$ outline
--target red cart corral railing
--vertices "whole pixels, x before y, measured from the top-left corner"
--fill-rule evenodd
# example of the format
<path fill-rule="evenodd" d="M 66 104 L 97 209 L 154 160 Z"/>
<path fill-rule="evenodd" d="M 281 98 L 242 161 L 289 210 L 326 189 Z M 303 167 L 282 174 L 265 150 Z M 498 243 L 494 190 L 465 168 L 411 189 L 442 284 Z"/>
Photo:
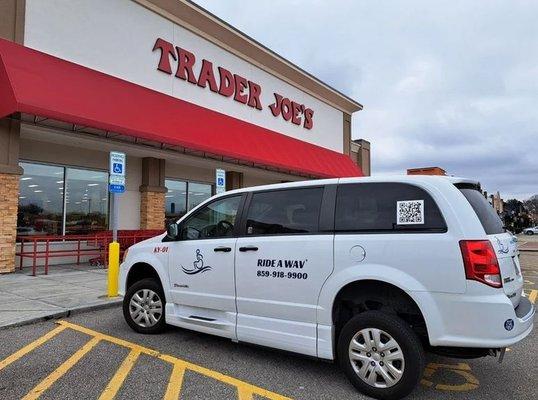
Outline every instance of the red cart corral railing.
<path fill-rule="evenodd" d="M 32 275 L 36 275 L 38 264 L 42 260 L 45 274 L 48 274 L 49 265 L 52 259 L 64 258 L 67 260 L 62 260 L 62 264 L 70 262 L 80 264 L 82 260 L 88 261 L 92 264 L 106 266 L 108 257 L 108 245 L 112 240 L 112 231 L 103 231 L 86 235 L 31 236 L 24 236 L 17 239 L 20 248 L 16 255 L 20 257 L 19 269 L 23 269 L 25 260 L 30 259 L 32 267 Z M 144 240 L 163 233 L 163 230 L 118 230 L 118 241 L 120 245 L 120 256 L 122 257 L 125 250 L 132 245 Z"/>

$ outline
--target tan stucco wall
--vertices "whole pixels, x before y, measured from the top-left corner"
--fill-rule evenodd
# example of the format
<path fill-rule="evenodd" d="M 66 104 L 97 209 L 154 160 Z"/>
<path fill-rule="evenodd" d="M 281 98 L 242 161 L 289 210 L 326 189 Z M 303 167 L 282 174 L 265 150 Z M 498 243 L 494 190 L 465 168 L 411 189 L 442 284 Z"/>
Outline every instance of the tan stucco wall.
<path fill-rule="evenodd" d="M 24 20 L 25 0 L 0 0 L 0 37 L 12 41 L 23 44 L 24 28 Z"/>

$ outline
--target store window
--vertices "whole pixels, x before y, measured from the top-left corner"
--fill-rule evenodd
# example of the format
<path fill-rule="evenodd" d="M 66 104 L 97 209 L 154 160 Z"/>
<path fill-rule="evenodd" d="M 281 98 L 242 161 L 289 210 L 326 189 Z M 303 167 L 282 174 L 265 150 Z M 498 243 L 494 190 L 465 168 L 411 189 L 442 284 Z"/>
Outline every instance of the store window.
<path fill-rule="evenodd" d="M 42 235 L 61 235 L 63 231 L 63 208 L 64 168 L 62 167 L 37 164 L 21 163 L 24 173 L 20 180 L 20 189 L 17 228 L 17 236 Z"/>
<path fill-rule="evenodd" d="M 19 164 L 24 170 L 24 174 L 20 180 L 20 188 L 17 233 L 18 237 L 33 235 L 87 234 L 108 229 L 108 172 L 23 162 Z"/>
<path fill-rule="evenodd" d="M 165 183 L 168 191 L 165 196 L 166 202 L 166 206 L 165 215 L 167 221 L 172 220 L 176 220 L 183 216 L 187 211 L 187 182 L 170 180 L 166 180 Z"/>
<path fill-rule="evenodd" d="M 71 168 L 66 168 L 65 202 L 66 206 L 66 211 L 65 234 L 86 234 L 98 231 L 106 230 L 108 226 L 108 173 L 106 172 L 88 170 Z"/>
<path fill-rule="evenodd" d="M 168 190 L 167 194 L 165 195 L 166 203 L 165 217 L 168 224 L 171 221 L 176 221 L 192 209 L 212 196 L 212 185 L 208 184 L 183 181 L 168 179 L 165 181 L 165 185 Z"/>
<path fill-rule="evenodd" d="M 188 183 L 188 211 L 194 208 L 212 196 L 212 186 L 207 184 L 197 183 Z"/>

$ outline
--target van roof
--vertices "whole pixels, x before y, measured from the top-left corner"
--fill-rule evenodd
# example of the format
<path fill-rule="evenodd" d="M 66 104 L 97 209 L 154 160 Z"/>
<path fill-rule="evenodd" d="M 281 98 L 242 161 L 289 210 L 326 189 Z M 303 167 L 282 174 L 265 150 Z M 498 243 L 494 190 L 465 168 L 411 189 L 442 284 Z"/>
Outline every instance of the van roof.
<path fill-rule="evenodd" d="M 431 175 L 383 175 L 381 176 L 358 177 L 348 178 L 340 178 L 300 181 L 257 186 L 232 190 L 225 193 L 227 195 L 235 193 L 240 193 L 252 191 L 268 190 L 284 188 L 304 187 L 342 183 L 382 183 L 387 182 L 416 183 L 430 183 L 448 181 L 453 184 L 464 183 L 475 185 L 479 185 L 478 181 L 466 178 L 449 176 Z"/>

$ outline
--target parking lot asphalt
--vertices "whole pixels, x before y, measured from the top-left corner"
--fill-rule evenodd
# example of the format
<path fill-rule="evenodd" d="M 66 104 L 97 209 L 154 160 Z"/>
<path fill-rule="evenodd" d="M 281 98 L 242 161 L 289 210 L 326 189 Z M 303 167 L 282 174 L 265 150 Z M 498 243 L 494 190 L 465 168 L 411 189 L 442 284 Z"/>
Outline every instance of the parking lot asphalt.
<path fill-rule="evenodd" d="M 360 399 L 367 398 L 357 393 L 334 364 L 274 350 L 243 344 L 236 344 L 228 340 L 177 328 L 170 328 L 163 334 L 151 336 L 136 334 L 124 323 L 120 307 L 77 315 L 60 321 L 50 321 L 2 330 L 0 336 L 0 399 L 89 399 L 166 398 L 207 399 Z M 422 383 L 409 398 L 418 399 L 536 399 L 538 395 L 538 375 L 535 364 L 538 347 L 538 334 L 535 330 L 529 337 L 508 351 L 502 364 L 492 357 L 473 360 L 459 360 L 428 355 L 428 365 Z M 538 253 L 522 253 L 521 258 L 524 273 L 526 294 L 535 301 L 538 293 Z"/>
<path fill-rule="evenodd" d="M 531 235 L 519 234 L 517 235 L 518 241 L 518 247 L 520 250 L 527 251 L 531 251 L 538 252 L 538 236 L 537 234 Z"/>

